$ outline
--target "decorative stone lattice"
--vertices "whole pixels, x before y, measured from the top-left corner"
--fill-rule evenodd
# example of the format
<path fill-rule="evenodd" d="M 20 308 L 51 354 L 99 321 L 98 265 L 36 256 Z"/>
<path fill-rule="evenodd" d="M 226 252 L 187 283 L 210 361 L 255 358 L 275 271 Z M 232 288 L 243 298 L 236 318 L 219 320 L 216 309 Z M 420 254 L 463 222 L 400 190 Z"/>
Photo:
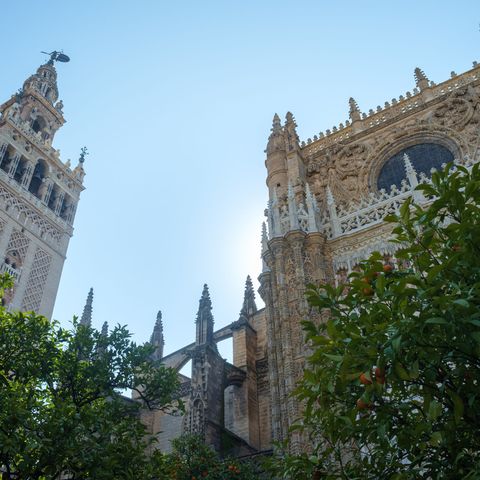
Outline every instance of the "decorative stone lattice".
<path fill-rule="evenodd" d="M 39 309 L 42 298 L 44 286 L 45 286 L 50 268 L 52 257 L 42 249 L 38 248 L 36 252 L 27 285 L 21 308 L 24 311 L 36 311 Z"/>
<path fill-rule="evenodd" d="M 42 217 L 35 212 L 17 197 L 11 194 L 8 190 L 3 187 L 0 187 L 0 198 L 5 204 L 5 210 L 9 212 L 14 210 L 19 220 L 23 215 L 24 219 L 24 222 L 29 221 L 31 225 L 36 227 L 41 237 L 46 240 L 50 240 L 52 244 L 59 244 L 62 237 L 62 232 L 54 227 Z"/>
<path fill-rule="evenodd" d="M 29 238 L 19 231 L 14 230 L 10 238 L 7 248 L 7 252 L 16 251 L 20 264 L 23 264 L 30 242 Z"/>

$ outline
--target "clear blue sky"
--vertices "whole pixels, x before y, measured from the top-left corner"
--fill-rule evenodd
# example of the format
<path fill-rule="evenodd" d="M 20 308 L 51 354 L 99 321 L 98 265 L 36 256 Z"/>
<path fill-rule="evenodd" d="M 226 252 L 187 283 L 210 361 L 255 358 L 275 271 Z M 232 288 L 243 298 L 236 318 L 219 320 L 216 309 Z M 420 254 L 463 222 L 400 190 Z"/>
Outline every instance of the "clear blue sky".
<path fill-rule="evenodd" d="M 66 324 L 75 313 L 80 315 L 88 289 L 94 286 L 94 325 L 98 327 L 104 322 L 127 324 L 140 343 L 149 338 L 158 308 L 163 311 L 167 354 L 194 339 L 194 322 L 203 283 L 209 283 L 217 328 L 237 319 L 247 273 L 256 278 L 260 270 L 260 228 L 267 199 L 263 153 L 274 113 L 294 112 L 302 140 L 348 119 L 348 98 L 353 95 L 364 112 L 414 88 L 413 69 L 419 65 L 437 84 L 449 77 L 452 69 L 459 73 L 470 68 L 473 60 L 480 60 L 479 47 L 480 4 L 476 1 L 250 1 L 123 1 L 119 0 L 45 1 L 0 1 L 0 16 L 2 25 L 0 91 L 1 101 L 10 97 L 46 58 L 39 51 L 65 50 L 72 62 L 58 65 L 60 98 L 64 100 L 67 123 L 57 135 L 54 145 L 75 164 L 83 144 L 89 148 L 85 183 L 53 316 Z"/>

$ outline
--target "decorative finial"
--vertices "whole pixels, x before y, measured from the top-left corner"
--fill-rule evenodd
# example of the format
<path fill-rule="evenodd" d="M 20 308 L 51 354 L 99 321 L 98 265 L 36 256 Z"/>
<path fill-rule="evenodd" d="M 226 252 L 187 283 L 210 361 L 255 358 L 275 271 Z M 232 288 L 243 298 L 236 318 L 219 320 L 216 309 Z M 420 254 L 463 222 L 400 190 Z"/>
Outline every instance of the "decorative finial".
<path fill-rule="evenodd" d="M 296 124 L 294 116 L 291 112 L 287 112 L 286 116 L 285 129 L 285 138 L 287 147 L 290 152 L 298 148 L 299 148 L 299 138 L 296 131 L 297 124 Z"/>
<path fill-rule="evenodd" d="M 414 76 L 417 87 L 422 91 L 423 90 L 429 86 L 429 80 L 424 71 L 418 67 L 416 67 L 414 71 Z"/>
<path fill-rule="evenodd" d="M 271 128 L 272 134 L 275 134 L 281 131 L 281 121 L 279 116 L 276 112 L 275 114 L 272 122 L 272 130 Z"/>
<path fill-rule="evenodd" d="M 150 340 L 150 344 L 154 346 L 155 350 L 152 356 L 153 360 L 160 360 L 163 356 L 163 348 L 165 343 L 164 340 L 163 330 L 162 315 L 161 311 L 158 311 L 155 324 Z"/>
<path fill-rule="evenodd" d="M 89 154 L 87 148 L 85 146 L 81 148 L 81 151 L 79 159 L 79 163 L 83 164 L 85 161 L 85 157 Z"/>
<path fill-rule="evenodd" d="M 199 307 L 196 319 L 197 328 L 196 341 L 197 345 L 208 343 L 209 344 L 214 344 L 213 337 L 213 329 L 214 321 L 212 311 L 212 305 L 207 284 L 204 284 L 202 295 L 199 302 Z"/>
<path fill-rule="evenodd" d="M 353 97 L 349 97 L 349 116 L 352 121 L 353 122 L 361 119 L 361 112 L 357 103 Z"/>
<path fill-rule="evenodd" d="M 204 284 L 201 298 L 199 302 L 199 306 L 201 309 L 206 308 L 210 308 L 210 310 L 212 306 L 210 297 L 209 292 L 208 285 Z"/>
<path fill-rule="evenodd" d="M 108 322 L 105 321 L 102 326 L 101 333 L 101 334 L 103 337 L 107 337 L 108 335 L 108 331 L 109 327 Z"/>
<path fill-rule="evenodd" d="M 286 114 L 286 123 L 295 123 L 295 120 L 293 115 L 289 110 Z"/>
<path fill-rule="evenodd" d="M 403 157 L 404 163 L 405 168 L 407 175 L 412 172 L 415 172 L 415 170 L 412 164 L 408 155 L 409 154 L 404 153 Z"/>
<path fill-rule="evenodd" d="M 242 308 L 240 312 L 240 316 L 248 317 L 252 315 L 257 312 L 257 308 L 255 302 L 255 295 L 252 281 L 250 276 L 248 275 L 246 280 L 245 287 L 244 298 Z"/>
<path fill-rule="evenodd" d="M 262 222 L 262 231 L 261 235 L 262 251 L 266 251 L 268 244 L 268 237 L 266 223 L 264 222 Z"/>
<path fill-rule="evenodd" d="M 157 314 L 156 321 L 156 326 L 157 326 L 163 330 L 162 316 L 162 312 L 159 310 Z"/>
<path fill-rule="evenodd" d="M 80 322 L 80 325 L 83 325 L 89 327 L 91 326 L 92 319 L 92 315 L 93 293 L 93 288 L 90 288 L 86 301 Z"/>

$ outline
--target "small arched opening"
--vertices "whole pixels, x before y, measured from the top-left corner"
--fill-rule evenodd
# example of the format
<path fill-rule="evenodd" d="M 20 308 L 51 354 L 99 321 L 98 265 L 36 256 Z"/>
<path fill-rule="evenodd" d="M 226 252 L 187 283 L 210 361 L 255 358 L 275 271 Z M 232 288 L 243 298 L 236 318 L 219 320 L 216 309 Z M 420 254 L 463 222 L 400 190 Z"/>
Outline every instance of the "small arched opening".
<path fill-rule="evenodd" d="M 35 133 L 42 132 L 43 132 L 47 125 L 47 124 L 44 118 L 40 116 L 39 116 L 33 120 L 31 127 L 32 129 Z"/>
<path fill-rule="evenodd" d="M 16 169 L 14 173 L 14 179 L 20 184 L 24 173 L 26 169 L 27 163 L 26 159 L 23 157 L 21 157 Z"/>
<path fill-rule="evenodd" d="M 3 170 L 8 173 L 11 163 L 15 155 L 15 151 L 13 147 L 12 146 L 8 146 L 6 151 L 1 162 L 0 167 Z"/>
<path fill-rule="evenodd" d="M 29 191 L 36 196 L 39 197 L 39 191 L 43 181 L 46 175 L 47 167 L 44 161 L 40 159 L 35 166 L 31 181 L 30 180 Z"/>
<path fill-rule="evenodd" d="M 60 211 L 60 216 L 63 220 L 68 221 L 70 221 L 71 213 L 73 206 L 73 199 L 67 194 L 65 194 Z"/>

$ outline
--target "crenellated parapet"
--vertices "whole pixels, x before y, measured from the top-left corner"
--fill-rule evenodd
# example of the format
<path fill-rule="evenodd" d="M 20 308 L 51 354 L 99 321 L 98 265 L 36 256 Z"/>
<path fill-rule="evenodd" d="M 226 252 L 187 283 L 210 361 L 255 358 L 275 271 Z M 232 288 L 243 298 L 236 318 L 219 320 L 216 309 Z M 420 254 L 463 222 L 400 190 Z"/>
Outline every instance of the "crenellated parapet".
<path fill-rule="evenodd" d="M 355 134 L 368 129 L 384 125 L 414 110 L 420 109 L 430 102 L 440 100 L 446 95 L 451 94 L 465 86 L 476 83 L 480 78 L 480 67 L 477 62 L 473 62 L 473 69 L 459 75 L 452 71 L 451 78 L 437 85 L 428 79 L 423 71 L 417 67 L 414 73 L 416 87 L 402 95 L 385 102 L 383 106 L 378 105 L 375 109 L 370 109 L 366 112 L 362 112 L 353 98 L 349 100 L 350 112 L 350 119 L 318 134 L 300 143 L 303 156 L 308 157 L 333 145 L 350 140 Z M 362 124 L 356 130 L 352 124 L 356 121 Z M 352 100 L 354 105 L 352 108 Z"/>

